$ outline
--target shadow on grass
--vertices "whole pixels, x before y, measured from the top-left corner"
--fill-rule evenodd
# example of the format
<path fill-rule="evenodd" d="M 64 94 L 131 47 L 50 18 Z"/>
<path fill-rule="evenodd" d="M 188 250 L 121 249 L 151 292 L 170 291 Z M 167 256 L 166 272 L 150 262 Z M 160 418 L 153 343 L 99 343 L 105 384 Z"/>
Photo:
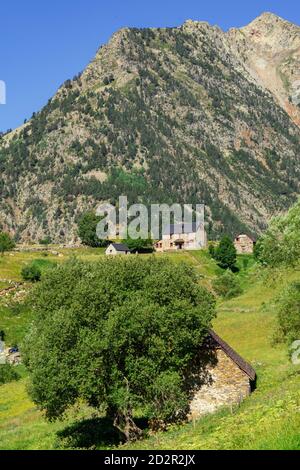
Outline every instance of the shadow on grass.
<path fill-rule="evenodd" d="M 58 432 L 57 435 L 59 439 L 59 447 L 71 449 L 104 449 L 124 443 L 123 437 L 113 425 L 112 420 L 108 418 L 100 417 L 98 418 L 93 418 L 84 420 L 73 424 Z M 135 422 L 141 429 L 146 430 L 148 422 L 145 418 L 135 419 Z"/>

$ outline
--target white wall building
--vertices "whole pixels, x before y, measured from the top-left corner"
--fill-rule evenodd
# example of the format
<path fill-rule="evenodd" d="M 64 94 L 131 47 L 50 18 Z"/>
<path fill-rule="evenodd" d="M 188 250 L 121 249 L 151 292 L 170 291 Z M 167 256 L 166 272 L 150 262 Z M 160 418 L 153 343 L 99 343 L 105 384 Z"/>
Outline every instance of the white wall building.
<path fill-rule="evenodd" d="M 130 254 L 130 251 L 127 245 L 119 243 L 111 243 L 107 248 L 105 252 L 106 255 L 111 256 L 122 255 L 126 255 Z"/>
<path fill-rule="evenodd" d="M 189 224 L 175 224 L 171 225 L 164 231 L 163 236 L 161 240 L 155 244 L 156 251 L 161 252 L 166 251 L 189 250 L 197 250 L 202 249 L 206 247 L 207 243 L 205 228 L 203 223 L 198 223 L 194 222 Z"/>

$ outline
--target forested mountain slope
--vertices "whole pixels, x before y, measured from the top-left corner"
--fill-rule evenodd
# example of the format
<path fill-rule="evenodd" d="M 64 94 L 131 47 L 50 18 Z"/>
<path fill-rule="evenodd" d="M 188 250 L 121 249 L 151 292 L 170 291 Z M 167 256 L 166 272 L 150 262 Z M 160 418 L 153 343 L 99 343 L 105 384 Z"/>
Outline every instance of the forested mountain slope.
<path fill-rule="evenodd" d="M 253 49 L 249 50 L 249 37 L 251 28 L 226 32 L 203 22 L 188 21 L 178 28 L 139 29 L 122 29 L 114 35 L 108 44 L 102 47 L 83 73 L 71 80 L 67 80 L 45 107 L 23 126 L 0 139 L 0 193 L 0 224 L 23 241 L 35 241 L 48 235 L 56 242 L 76 241 L 78 217 L 89 208 L 95 208 L 100 200 L 115 202 L 119 195 L 128 195 L 129 202 L 206 203 L 209 236 L 215 236 L 222 231 L 260 233 L 271 215 L 286 210 L 296 199 L 299 192 L 300 161 L 299 156 L 300 130 L 295 119 L 297 107 L 294 88 L 293 108 L 290 113 L 280 98 L 256 73 L 251 64 Z M 266 22 L 280 23 L 284 31 L 289 24 L 273 15 L 263 15 L 254 27 L 264 35 Z M 296 44 L 300 36 L 300 28 L 293 26 Z M 285 44 L 278 43 L 281 55 Z M 265 52 L 261 46 L 260 57 Z"/>

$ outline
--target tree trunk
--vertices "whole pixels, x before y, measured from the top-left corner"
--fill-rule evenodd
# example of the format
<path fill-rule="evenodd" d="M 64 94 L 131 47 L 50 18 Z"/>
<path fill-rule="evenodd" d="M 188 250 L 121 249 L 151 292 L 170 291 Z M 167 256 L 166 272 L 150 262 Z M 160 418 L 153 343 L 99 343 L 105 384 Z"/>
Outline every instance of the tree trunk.
<path fill-rule="evenodd" d="M 124 435 L 127 441 L 127 442 L 132 441 L 139 440 L 142 436 L 142 431 L 133 421 L 131 413 L 126 414 L 122 412 L 119 411 L 115 413 L 114 423 L 113 423 L 116 428 Z"/>

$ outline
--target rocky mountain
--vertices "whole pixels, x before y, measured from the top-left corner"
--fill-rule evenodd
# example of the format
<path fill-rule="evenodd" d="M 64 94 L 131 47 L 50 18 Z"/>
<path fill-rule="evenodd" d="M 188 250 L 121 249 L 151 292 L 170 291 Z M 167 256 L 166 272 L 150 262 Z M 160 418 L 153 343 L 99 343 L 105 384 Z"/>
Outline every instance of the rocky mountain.
<path fill-rule="evenodd" d="M 296 124 L 300 126 L 300 40 L 299 27 L 284 20 L 270 13 L 265 13 L 258 18 L 249 25 L 241 29 L 232 29 L 230 32 L 231 39 L 247 68 L 250 73 L 260 85 L 266 88 L 275 96 L 279 103 L 285 110 Z"/>
<path fill-rule="evenodd" d="M 227 32 L 203 22 L 188 21 L 178 28 L 136 29 L 122 29 L 113 36 L 108 44 L 100 48 L 96 56 L 83 73 L 66 82 L 44 108 L 23 126 L 0 139 L 1 196 L 0 211 L 0 224 L 22 241 L 35 241 L 49 235 L 56 242 L 72 242 L 76 240 L 78 217 L 88 209 L 95 208 L 100 201 L 116 201 L 120 195 L 126 194 L 130 202 L 158 203 L 206 203 L 209 235 L 214 237 L 223 232 L 233 233 L 244 231 L 259 235 L 271 216 L 287 209 L 299 195 L 300 160 L 299 155 L 299 50 L 300 28 L 270 14 L 264 14 L 247 27 Z"/>

